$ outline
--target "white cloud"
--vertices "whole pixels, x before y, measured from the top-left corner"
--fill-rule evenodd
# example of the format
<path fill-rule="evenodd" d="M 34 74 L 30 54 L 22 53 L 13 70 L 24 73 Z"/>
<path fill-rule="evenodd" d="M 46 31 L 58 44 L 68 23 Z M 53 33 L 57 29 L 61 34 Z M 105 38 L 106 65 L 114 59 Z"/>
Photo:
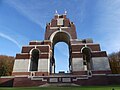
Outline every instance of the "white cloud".
<path fill-rule="evenodd" d="M 28 44 L 29 40 L 28 38 L 20 34 L 19 33 L 19 32 L 14 31 L 14 30 L 7 27 L 8 26 L 0 25 L 0 37 L 4 38 L 14 43 L 15 43 L 20 49 L 22 45 L 27 44 Z"/>
<path fill-rule="evenodd" d="M 94 38 L 92 39 L 96 41 L 102 46 L 102 50 L 107 50 L 109 54 L 110 53 L 112 52 L 120 49 L 120 39 L 119 41 L 120 35 L 120 0 L 104 0 L 92 1 L 92 4 L 90 3 L 91 1 L 84 0 L 83 2 L 82 0 L 79 2 L 81 2 L 80 4 L 76 4 L 74 5 L 71 2 L 67 3 L 68 8 L 70 8 L 68 11 L 70 12 L 68 14 L 72 12 L 72 13 L 74 12 L 72 19 L 76 17 L 75 22 L 78 22 L 79 24 L 80 25 L 76 27 L 79 29 L 81 24 L 79 23 L 83 23 L 84 25 L 84 20 L 87 19 L 94 20 L 90 22 L 94 23 L 93 24 L 92 27 L 89 28 L 90 30 L 90 33 L 89 33 L 89 30 L 85 30 L 88 32 L 85 32 L 89 34 L 91 33 L 95 33 L 90 36 Z M 57 3 L 57 1 L 53 2 L 36 0 L 28 0 L 30 1 L 24 0 L 5 0 L 5 2 L 9 4 L 9 5 L 13 7 L 19 12 L 23 15 L 30 19 L 32 21 L 40 25 L 44 28 L 47 21 L 45 21 L 52 18 L 48 15 L 52 15 L 49 13 L 53 13 L 55 11 L 51 11 L 55 8 L 59 8 L 55 6 L 53 5 L 58 5 Z M 60 6 L 63 4 L 59 4 L 61 10 L 62 7 L 62 10 L 65 6 Z M 71 11 L 71 10 L 72 5 L 75 6 L 75 8 L 72 8 L 75 11 Z M 79 31 L 77 30 L 79 36 L 77 37 L 80 37 L 79 32 L 84 32 L 83 30 Z M 88 10 L 95 11 L 91 13 Z M 89 17 L 90 15 L 94 17 Z M 88 26 L 88 27 L 90 26 L 86 24 Z M 90 37 L 85 37 L 88 38 Z M 77 16 L 78 15 L 80 16 Z M 84 31 L 84 28 L 83 29 Z"/>
<path fill-rule="evenodd" d="M 119 41 L 120 37 L 120 0 L 99 0 L 96 4 L 93 15 L 94 15 L 94 21 L 92 29 L 92 32 L 95 34 L 92 34 L 94 38 L 93 37 L 93 41 L 95 39 L 96 42 L 97 40 L 98 44 L 99 42 L 102 48 L 102 50 L 106 50 L 109 53 L 115 52 L 119 50 L 120 48 L 120 39 Z"/>
<path fill-rule="evenodd" d="M 4 38 L 12 42 L 18 46 L 20 48 L 21 47 L 17 41 L 7 35 L 4 34 L 0 32 L 0 37 Z"/>
<path fill-rule="evenodd" d="M 48 3 L 44 3 L 40 4 L 42 3 L 37 1 L 31 0 L 27 1 L 19 0 L 11 0 L 13 1 L 9 0 L 7 0 L 3 2 L 10 4 L 9 5 L 14 8 L 20 13 L 33 22 L 39 25 L 43 28 L 44 28 L 46 24 L 46 20 L 45 22 L 46 18 L 50 17 L 46 14 L 50 11 L 45 12 L 44 7 L 45 9 L 44 5 L 46 4 L 50 4 Z"/>

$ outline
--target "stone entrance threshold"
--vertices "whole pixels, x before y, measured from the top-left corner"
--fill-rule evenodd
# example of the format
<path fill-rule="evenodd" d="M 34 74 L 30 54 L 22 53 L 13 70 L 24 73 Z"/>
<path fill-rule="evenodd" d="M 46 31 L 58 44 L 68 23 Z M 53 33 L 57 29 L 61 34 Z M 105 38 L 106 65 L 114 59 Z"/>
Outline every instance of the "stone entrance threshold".
<path fill-rule="evenodd" d="M 85 75 L 58 75 L 42 76 L 23 76 L 7 77 L 1 77 L 0 80 L 0 86 L 4 86 L 19 87 L 24 87 L 39 86 L 83 86 L 98 85 L 120 85 L 120 74 L 95 74 L 91 76 Z"/>
<path fill-rule="evenodd" d="M 49 83 L 72 83 L 72 82 L 77 80 L 78 79 L 88 79 L 89 76 L 87 75 L 52 75 L 48 76 L 34 76 L 30 77 L 32 76 L 28 77 L 32 80 L 37 80 L 35 81 L 39 80 L 46 81 Z"/>

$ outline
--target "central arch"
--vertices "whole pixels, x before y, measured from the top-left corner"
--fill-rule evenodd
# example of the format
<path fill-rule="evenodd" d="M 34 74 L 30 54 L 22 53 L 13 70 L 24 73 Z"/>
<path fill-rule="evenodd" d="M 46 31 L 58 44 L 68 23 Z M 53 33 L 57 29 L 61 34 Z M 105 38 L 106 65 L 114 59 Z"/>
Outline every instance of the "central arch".
<path fill-rule="evenodd" d="M 57 31 L 53 33 L 50 37 L 50 39 L 52 43 L 52 61 L 51 59 L 52 65 L 51 63 L 52 67 L 51 69 L 53 69 L 51 71 L 55 73 L 55 64 L 54 51 L 55 45 L 60 42 L 64 42 L 68 45 L 69 53 L 69 71 L 70 69 L 70 64 L 71 66 L 70 59 L 70 42 L 71 36 L 68 32 L 61 30 L 62 31 Z"/>
<path fill-rule="evenodd" d="M 63 31 L 57 31 L 53 33 L 50 37 L 51 42 L 52 40 L 53 46 L 58 42 L 64 42 L 69 45 L 70 39 L 71 39 L 71 35 L 67 32 L 62 30 Z"/>
<path fill-rule="evenodd" d="M 56 73 L 63 72 L 67 73 L 69 70 L 69 50 L 68 45 L 64 42 L 59 42 L 55 44 L 54 48 L 54 52 L 55 64 L 55 71 Z"/>

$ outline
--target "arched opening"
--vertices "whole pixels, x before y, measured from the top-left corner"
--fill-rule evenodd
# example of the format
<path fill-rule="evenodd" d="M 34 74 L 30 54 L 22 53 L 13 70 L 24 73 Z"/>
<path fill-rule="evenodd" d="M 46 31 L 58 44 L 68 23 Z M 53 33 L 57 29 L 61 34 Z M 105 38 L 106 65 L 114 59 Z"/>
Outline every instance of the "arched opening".
<path fill-rule="evenodd" d="M 63 42 L 60 42 L 56 44 L 54 48 L 54 52 L 55 64 L 55 71 L 56 73 L 61 72 L 65 72 L 66 74 L 69 70 L 69 48 L 67 44 Z"/>
<path fill-rule="evenodd" d="M 30 71 L 38 71 L 38 66 L 39 54 L 39 50 L 37 49 L 33 49 L 31 53 L 31 58 L 30 67 Z"/>
<path fill-rule="evenodd" d="M 70 71 L 69 68 L 71 66 L 71 63 L 70 63 L 70 39 L 71 39 L 71 37 L 69 33 L 67 33 L 66 31 L 63 31 L 61 30 L 61 31 L 57 31 L 53 33 L 53 34 L 51 35 L 50 39 L 53 43 L 52 43 L 52 59 L 51 62 L 53 63 L 51 65 L 53 65 L 53 66 L 51 66 L 52 67 L 52 70 L 51 71 L 52 71 L 52 73 L 60 72 L 58 70 L 61 70 L 61 69 L 58 69 L 64 67 L 64 65 L 66 66 L 67 65 L 68 67 L 66 67 L 66 70 L 64 70 L 64 71 L 69 72 Z M 66 54 L 68 57 L 67 57 L 68 60 L 67 61 L 65 57 L 60 55 L 59 51 L 56 51 L 54 50 L 56 46 L 58 46 L 60 44 L 60 46 L 63 45 L 63 49 L 65 45 L 65 49 L 67 49 L 68 48 L 68 51 L 66 51 L 69 54 Z M 62 55 L 64 53 L 64 50 L 61 49 L 61 48 L 59 48 Z M 54 60 L 59 58 L 60 61 L 56 60 Z M 55 57 L 55 55 L 59 55 L 58 57 Z M 59 67 L 57 66 L 57 63 L 59 63 Z M 62 63 L 65 62 L 63 66 Z M 66 60 L 66 61 L 63 61 L 63 60 Z M 61 61 L 60 59 L 62 59 Z M 68 64 L 65 64 L 68 63 Z M 68 45 L 66 46 L 66 45 Z M 61 62 L 59 63 L 59 62 Z M 55 71 L 57 71 L 55 72 Z M 57 49 L 57 48 L 56 48 Z M 60 58 L 59 57 L 60 57 Z M 69 58 L 69 59 L 68 58 Z M 61 64 L 60 64 L 61 63 Z M 63 70 L 62 71 L 63 71 Z"/>
<path fill-rule="evenodd" d="M 82 50 L 83 56 L 83 61 L 84 69 L 90 71 L 92 69 L 91 62 L 91 52 L 90 48 L 86 47 L 85 46 Z"/>

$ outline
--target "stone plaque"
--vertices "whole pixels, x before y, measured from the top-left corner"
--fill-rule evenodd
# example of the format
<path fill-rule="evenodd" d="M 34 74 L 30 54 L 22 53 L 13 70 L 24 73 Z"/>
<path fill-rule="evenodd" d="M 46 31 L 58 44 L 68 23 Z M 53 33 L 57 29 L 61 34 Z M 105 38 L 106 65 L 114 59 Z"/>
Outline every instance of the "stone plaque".
<path fill-rule="evenodd" d="M 49 82 L 58 82 L 58 78 L 51 78 L 50 77 Z"/>
<path fill-rule="evenodd" d="M 62 82 L 71 82 L 71 78 L 62 78 Z"/>
<path fill-rule="evenodd" d="M 58 19 L 57 20 L 57 25 L 63 25 L 63 17 L 62 19 L 60 18 Z"/>

